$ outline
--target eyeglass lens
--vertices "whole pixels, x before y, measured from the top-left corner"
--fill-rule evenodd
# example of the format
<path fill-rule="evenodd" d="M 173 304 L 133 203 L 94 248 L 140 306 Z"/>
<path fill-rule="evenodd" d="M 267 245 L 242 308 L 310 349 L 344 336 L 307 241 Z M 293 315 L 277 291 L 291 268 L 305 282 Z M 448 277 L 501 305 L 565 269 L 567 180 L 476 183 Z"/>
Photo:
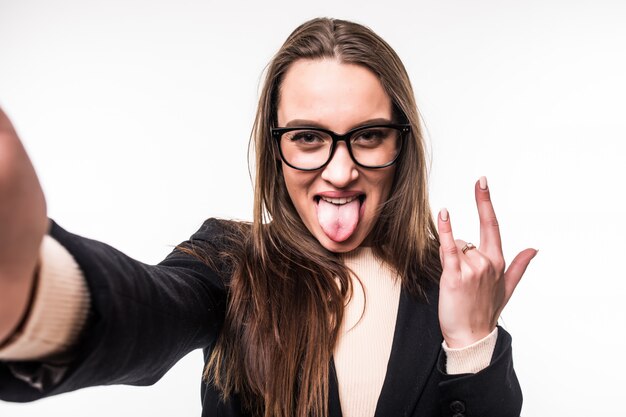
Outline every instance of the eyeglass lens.
<path fill-rule="evenodd" d="M 325 165 L 331 157 L 333 138 L 329 133 L 309 128 L 288 131 L 282 134 L 280 144 L 282 154 L 287 163 L 297 168 L 306 169 L 314 169 Z M 372 127 L 359 130 L 353 133 L 349 140 L 351 151 L 354 158 L 359 164 L 368 167 L 380 167 L 389 164 L 397 157 L 401 142 L 401 130 L 391 127 Z"/>

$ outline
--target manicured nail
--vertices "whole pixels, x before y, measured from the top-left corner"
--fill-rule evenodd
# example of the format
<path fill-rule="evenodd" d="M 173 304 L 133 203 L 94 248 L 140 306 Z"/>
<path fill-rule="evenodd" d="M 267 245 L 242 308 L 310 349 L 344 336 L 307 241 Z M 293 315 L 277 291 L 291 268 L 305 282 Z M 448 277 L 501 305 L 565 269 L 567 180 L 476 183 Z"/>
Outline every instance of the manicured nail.
<path fill-rule="evenodd" d="M 440 217 L 442 221 L 447 222 L 449 217 L 449 214 L 447 209 L 446 208 L 442 208 L 440 211 Z"/>
<path fill-rule="evenodd" d="M 479 186 L 481 190 L 487 190 L 488 186 L 487 183 L 487 179 L 485 176 L 481 176 L 479 180 Z"/>

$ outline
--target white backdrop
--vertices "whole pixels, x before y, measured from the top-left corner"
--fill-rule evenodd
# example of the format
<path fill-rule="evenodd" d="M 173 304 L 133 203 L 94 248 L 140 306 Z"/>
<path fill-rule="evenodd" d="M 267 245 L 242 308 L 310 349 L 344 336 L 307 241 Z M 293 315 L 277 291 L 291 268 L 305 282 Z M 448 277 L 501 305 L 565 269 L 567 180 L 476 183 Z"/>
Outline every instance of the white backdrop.
<path fill-rule="evenodd" d="M 252 189 L 246 163 L 247 147 L 262 69 L 292 29 L 313 16 L 329 16 L 351 19 L 372 27 L 397 50 L 409 70 L 428 131 L 432 156 L 431 193 L 433 208 L 449 207 L 458 237 L 478 242 L 478 223 L 473 201 L 473 182 L 481 175 L 488 175 L 509 262 L 524 247 L 533 246 L 540 250 L 502 316 L 508 330 L 513 334 L 515 366 L 525 394 L 523 416 L 585 416 L 617 414 L 625 383 L 618 380 L 625 372 L 626 277 L 623 268 L 626 207 L 623 188 L 626 129 L 626 3 L 618 0 L 448 1 L 316 1 L 303 6 L 292 1 L 243 2 L 126 0 L 90 1 L 0 0 L 0 104 L 12 119 L 35 164 L 46 192 L 50 216 L 71 231 L 102 240 L 145 262 L 158 262 L 174 245 L 190 236 L 207 216 L 251 219 Z M 199 416 L 202 360 L 199 350 L 186 357 L 161 382 L 150 388 L 118 387 L 93 388 L 26 405 L 0 403 L 0 416 L 85 416 Z"/>

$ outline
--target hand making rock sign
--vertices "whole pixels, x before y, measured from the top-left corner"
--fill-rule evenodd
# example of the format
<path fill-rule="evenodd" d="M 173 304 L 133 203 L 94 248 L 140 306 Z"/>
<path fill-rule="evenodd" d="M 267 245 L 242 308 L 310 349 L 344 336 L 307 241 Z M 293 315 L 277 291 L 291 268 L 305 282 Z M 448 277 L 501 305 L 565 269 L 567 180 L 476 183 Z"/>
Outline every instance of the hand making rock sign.
<path fill-rule="evenodd" d="M 495 329 L 500 314 L 508 301 L 530 262 L 538 252 L 530 247 L 520 252 L 506 270 L 502 247 L 499 226 L 491 200 L 486 178 L 482 177 L 475 183 L 475 196 L 480 222 L 480 244 L 477 248 L 472 244 L 459 239 L 454 240 L 450 216 L 446 208 L 440 211 L 438 218 L 438 227 L 441 246 L 440 253 L 443 270 L 440 282 L 439 317 L 442 333 L 448 347 L 459 348 L 468 346 L 490 334 Z"/>

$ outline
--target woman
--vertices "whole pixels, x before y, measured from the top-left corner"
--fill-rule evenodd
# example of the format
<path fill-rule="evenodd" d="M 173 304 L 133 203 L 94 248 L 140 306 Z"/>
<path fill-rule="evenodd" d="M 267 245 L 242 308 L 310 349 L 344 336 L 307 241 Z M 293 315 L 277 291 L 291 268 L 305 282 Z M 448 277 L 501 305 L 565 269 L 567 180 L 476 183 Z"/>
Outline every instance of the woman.
<path fill-rule="evenodd" d="M 212 219 L 157 266 L 144 265 L 103 244 L 73 235 L 53 223 L 39 250 L 46 227 L 44 198 L 31 167 L 6 117 L 2 121 L 5 172 L 0 173 L 3 206 L 0 284 L 5 295 L 0 325 L 0 357 L 7 361 L 0 366 L 0 398 L 23 402 L 96 384 L 152 384 L 189 350 L 204 348 L 206 361 L 202 415 L 318 416 L 333 415 L 358 416 L 520 415 L 521 393 L 512 366 L 510 335 L 496 326 L 498 317 L 536 251 L 530 248 L 520 253 L 505 272 L 498 228 L 485 177 L 477 181 L 475 193 L 481 225 L 481 247 L 453 238 L 450 217 L 445 209 L 438 214 L 438 234 L 428 205 L 424 151 L 417 110 L 408 76 L 398 56 L 382 39 L 363 26 L 339 20 L 315 19 L 297 27 L 270 63 L 253 130 L 257 168 L 253 225 Z M 54 326 L 61 329 L 53 342 L 41 335 Z"/>

